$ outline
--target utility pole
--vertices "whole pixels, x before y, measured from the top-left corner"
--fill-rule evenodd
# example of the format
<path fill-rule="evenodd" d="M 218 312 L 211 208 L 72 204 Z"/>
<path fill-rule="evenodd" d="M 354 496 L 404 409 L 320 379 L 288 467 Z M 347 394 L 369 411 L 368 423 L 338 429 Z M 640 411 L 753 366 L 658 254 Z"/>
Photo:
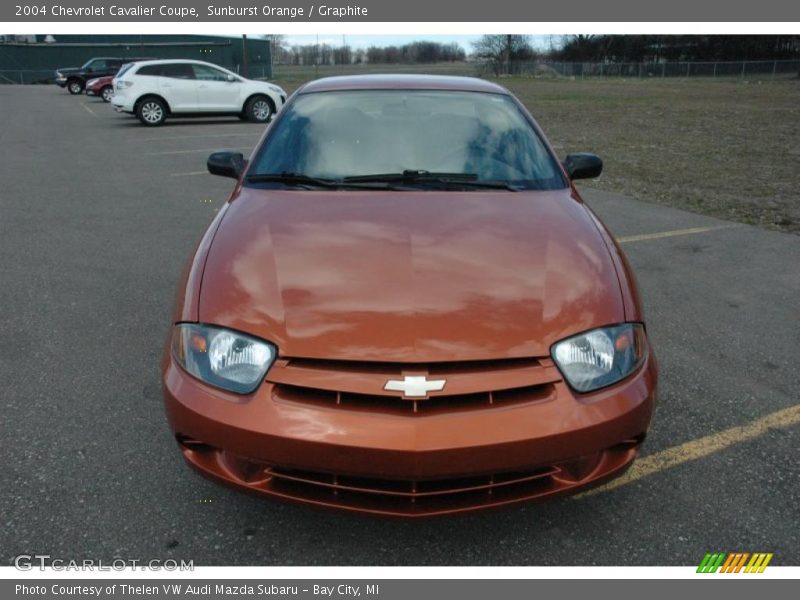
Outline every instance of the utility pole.
<path fill-rule="evenodd" d="M 506 49 L 505 54 L 506 70 L 506 74 L 509 75 L 511 74 L 511 65 L 512 43 L 512 35 L 506 35 Z"/>
<path fill-rule="evenodd" d="M 242 58 L 243 62 L 242 67 L 242 75 L 246 78 L 248 78 L 248 67 L 247 44 L 247 38 L 246 34 L 243 34 L 242 39 Z M 272 50 L 270 47 L 270 52 Z"/>

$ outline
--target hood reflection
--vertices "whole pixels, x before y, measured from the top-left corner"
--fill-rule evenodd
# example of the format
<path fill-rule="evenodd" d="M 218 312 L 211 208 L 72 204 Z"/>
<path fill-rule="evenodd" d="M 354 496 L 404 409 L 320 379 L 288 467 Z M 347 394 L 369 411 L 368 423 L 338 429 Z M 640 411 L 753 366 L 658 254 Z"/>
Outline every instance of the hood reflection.
<path fill-rule="evenodd" d="M 201 295 L 201 320 L 243 329 L 277 342 L 285 355 L 409 361 L 547 354 L 550 343 L 571 332 L 622 319 L 619 289 L 608 252 L 581 205 L 564 192 L 496 193 L 392 193 L 338 192 L 334 194 L 249 190 L 233 203 L 214 241 L 202 285 L 214 287 L 216 293 Z"/>

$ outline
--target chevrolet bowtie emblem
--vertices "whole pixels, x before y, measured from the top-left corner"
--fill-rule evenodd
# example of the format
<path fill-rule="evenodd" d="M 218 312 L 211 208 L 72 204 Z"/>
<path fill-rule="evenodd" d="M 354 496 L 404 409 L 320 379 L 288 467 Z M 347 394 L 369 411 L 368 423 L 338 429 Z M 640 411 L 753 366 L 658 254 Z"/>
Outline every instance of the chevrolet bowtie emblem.
<path fill-rule="evenodd" d="M 445 387 L 446 379 L 432 380 L 428 380 L 426 376 L 404 376 L 402 380 L 388 380 L 384 386 L 384 390 L 389 391 L 397 391 L 402 392 L 404 397 L 409 398 L 427 398 L 429 392 L 436 391 L 440 391 Z"/>

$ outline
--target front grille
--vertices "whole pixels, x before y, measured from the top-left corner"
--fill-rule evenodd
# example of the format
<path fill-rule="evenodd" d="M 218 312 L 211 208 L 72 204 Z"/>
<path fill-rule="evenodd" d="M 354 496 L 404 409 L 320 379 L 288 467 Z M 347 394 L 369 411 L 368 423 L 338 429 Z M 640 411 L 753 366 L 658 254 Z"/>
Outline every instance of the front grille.
<path fill-rule="evenodd" d="M 490 494 L 498 488 L 527 483 L 559 473 L 559 469 L 552 467 L 523 472 L 505 473 L 494 475 L 425 481 L 400 481 L 372 478 L 353 477 L 274 467 L 267 467 L 270 476 L 289 485 L 302 485 L 326 488 L 335 494 L 346 492 L 396 497 L 413 500 L 422 498 L 474 492 L 485 492 Z"/>
<path fill-rule="evenodd" d="M 273 397 L 281 401 L 297 402 L 357 411 L 386 413 L 430 415 L 445 412 L 462 411 L 504 406 L 521 403 L 527 403 L 548 401 L 554 397 L 555 389 L 551 384 L 540 385 L 483 393 L 464 394 L 437 396 L 426 400 L 404 400 L 398 397 L 382 396 L 337 392 L 287 385 L 279 385 L 274 388 Z"/>
<path fill-rule="evenodd" d="M 273 384 L 273 399 L 282 402 L 299 403 L 346 410 L 409 415 L 430 415 L 443 412 L 462 411 L 550 401 L 556 396 L 555 384 L 562 378 L 550 359 L 519 359 L 418 364 L 317 360 L 288 358 L 277 362 L 270 371 L 267 380 Z M 428 398 L 404 397 L 402 392 L 384 390 L 388 380 L 399 380 L 412 376 L 424 375 L 429 380 L 445 380 L 444 389 L 430 393 Z"/>
<path fill-rule="evenodd" d="M 179 438 L 186 460 L 203 472 L 260 493 L 316 505 L 394 516 L 417 517 L 494 507 L 556 495 L 599 482 L 623 472 L 635 457 L 642 440 L 642 436 L 626 440 L 608 449 L 560 463 L 523 470 L 468 476 L 421 480 L 402 480 L 355 476 L 306 470 L 273 465 L 239 456 L 191 439 Z"/>

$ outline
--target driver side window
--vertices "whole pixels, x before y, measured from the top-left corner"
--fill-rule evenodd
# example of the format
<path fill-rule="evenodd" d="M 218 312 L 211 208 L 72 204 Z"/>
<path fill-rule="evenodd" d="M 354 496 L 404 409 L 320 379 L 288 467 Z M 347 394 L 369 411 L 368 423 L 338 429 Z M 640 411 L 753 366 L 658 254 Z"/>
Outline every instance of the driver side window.
<path fill-rule="evenodd" d="M 194 74 L 190 65 L 183 63 L 174 63 L 170 64 L 165 64 L 161 66 L 161 77 L 168 77 L 178 79 L 194 79 Z"/>
<path fill-rule="evenodd" d="M 104 60 L 95 60 L 90 63 L 88 71 L 105 71 L 108 67 L 108 61 Z"/>
<path fill-rule="evenodd" d="M 225 82 L 228 78 L 227 74 L 217 69 L 203 65 L 192 64 L 192 68 L 196 79 L 203 81 L 220 81 Z"/>

